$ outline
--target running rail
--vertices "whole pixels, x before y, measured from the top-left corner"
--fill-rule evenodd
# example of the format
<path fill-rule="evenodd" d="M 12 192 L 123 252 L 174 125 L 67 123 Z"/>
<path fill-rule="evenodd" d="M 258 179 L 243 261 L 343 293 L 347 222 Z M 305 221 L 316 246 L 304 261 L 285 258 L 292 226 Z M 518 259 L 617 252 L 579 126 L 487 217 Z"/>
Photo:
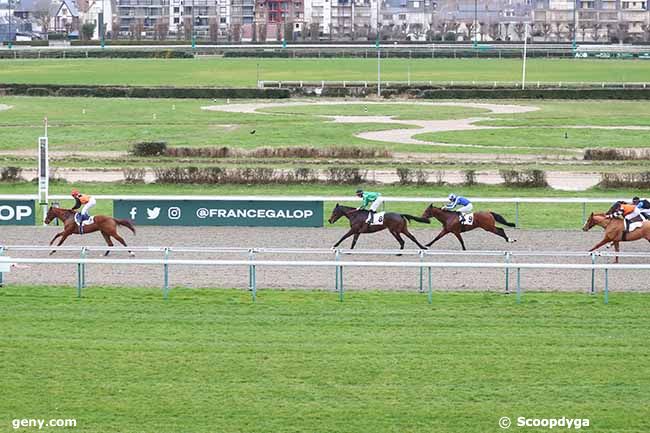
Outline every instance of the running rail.
<path fill-rule="evenodd" d="M 102 265 L 147 265 L 162 266 L 164 275 L 163 294 L 164 299 L 168 299 L 169 287 L 168 281 L 169 266 L 246 266 L 249 270 L 249 287 L 254 302 L 257 296 L 256 267 L 324 267 L 335 268 L 336 289 L 339 294 L 339 300 L 343 301 L 344 290 L 343 273 L 345 267 L 385 268 L 389 267 L 406 268 L 416 268 L 420 270 L 420 281 L 421 285 L 424 268 L 428 270 L 428 302 L 432 304 L 432 269 L 462 268 L 483 269 L 504 269 L 506 273 L 506 281 L 508 281 L 508 272 L 513 268 L 517 273 L 517 304 L 521 299 L 521 269 L 569 270 L 592 270 L 592 276 L 592 294 L 593 292 L 593 276 L 596 270 L 603 270 L 605 274 L 604 303 L 608 304 L 609 284 L 608 273 L 610 269 L 625 270 L 650 270 L 650 264 L 565 264 L 531 263 L 489 262 L 426 262 L 421 260 L 416 262 L 364 261 L 342 261 L 338 251 L 334 260 L 255 260 L 253 255 L 245 260 L 170 259 L 166 256 L 161 259 L 97 259 L 88 258 L 83 254 L 77 258 L 14 258 L 0 255 L 0 269 L 7 269 L 20 264 L 77 264 L 77 296 L 81 298 L 81 291 L 85 284 L 85 268 L 87 264 Z M 505 293 L 509 293 L 507 284 Z"/>

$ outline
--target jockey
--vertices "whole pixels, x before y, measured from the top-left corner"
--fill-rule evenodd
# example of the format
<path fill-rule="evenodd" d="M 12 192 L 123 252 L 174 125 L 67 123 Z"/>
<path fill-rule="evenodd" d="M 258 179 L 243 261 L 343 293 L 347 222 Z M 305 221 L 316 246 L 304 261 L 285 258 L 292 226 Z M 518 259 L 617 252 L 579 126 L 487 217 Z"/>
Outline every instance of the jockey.
<path fill-rule="evenodd" d="M 448 197 L 449 202 L 442 208 L 446 210 L 452 211 L 458 206 L 462 206 L 455 210 L 460 213 L 460 222 L 463 223 L 465 222 L 465 214 L 473 212 L 473 205 L 466 197 L 459 196 L 454 193 L 450 193 Z"/>
<path fill-rule="evenodd" d="M 361 189 L 358 189 L 356 192 L 357 197 L 361 198 L 363 201 L 361 206 L 356 209 L 359 210 L 368 210 L 369 214 L 368 218 L 366 222 L 371 223 L 373 219 L 374 215 L 379 207 L 383 203 L 383 199 L 380 193 L 374 192 L 365 192 Z M 368 208 L 369 204 L 371 206 Z"/>
<path fill-rule="evenodd" d="M 639 212 L 646 220 L 650 219 L 650 202 L 646 199 L 641 199 L 637 196 L 632 199 L 632 203 L 636 206 L 639 211 Z"/>
<path fill-rule="evenodd" d="M 75 200 L 75 204 L 72 208 L 72 210 L 78 210 L 81 206 L 80 216 L 78 222 L 80 228 L 84 220 L 90 219 L 89 210 L 96 205 L 96 201 L 94 197 L 86 194 L 81 194 L 78 190 L 74 189 L 71 194 Z"/>
<path fill-rule="evenodd" d="M 640 209 L 634 204 L 623 202 L 618 202 L 618 207 L 614 208 L 617 209 L 612 213 L 606 216 L 617 218 L 623 218 L 625 222 L 624 228 L 625 232 L 629 232 L 629 225 L 631 221 L 635 218 L 640 215 Z"/>

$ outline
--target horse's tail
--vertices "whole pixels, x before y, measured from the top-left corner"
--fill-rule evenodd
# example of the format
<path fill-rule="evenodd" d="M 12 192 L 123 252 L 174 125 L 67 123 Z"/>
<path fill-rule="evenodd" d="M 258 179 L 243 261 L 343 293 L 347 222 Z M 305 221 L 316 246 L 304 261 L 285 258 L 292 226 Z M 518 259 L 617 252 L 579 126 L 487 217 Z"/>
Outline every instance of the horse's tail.
<path fill-rule="evenodd" d="M 122 226 L 124 226 L 131 230 L 134 233 L 132 234 L 136 234 L 135 226 L 134 225 L 132 221 L 127 219 L 120 219 L 114 218 L 117 223 Z"/>
<path fill-rule="evenodd" d="M 510 223 L 502 216 L 494 212 L 490 212 L 490 213 L 494 218 L 496 221 L 507 226 L 512 227 L 516 227 L 516 225 L 512 223 Z"/>
<path fill-rule="evenodd" d="M 399 214 L 403 217 L 409 221 L 413 221 L 412 220 L 423 223 L 429 224 L 430 222 L 430 220 L 428 219 L 410 215 L 406 214 Z"/>

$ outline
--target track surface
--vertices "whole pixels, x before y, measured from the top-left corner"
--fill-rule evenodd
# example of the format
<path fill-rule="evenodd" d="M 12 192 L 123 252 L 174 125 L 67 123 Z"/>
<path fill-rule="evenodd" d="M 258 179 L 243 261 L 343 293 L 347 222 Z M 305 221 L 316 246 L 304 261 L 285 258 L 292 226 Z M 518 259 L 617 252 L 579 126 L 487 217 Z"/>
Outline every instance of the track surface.
<path fill-rule="evenodd" d="M 130 245 L 149 246 L 162 246 L 328 248 L 346 231 L 342 228 L 327 229 L 241 228 L 163 228 L 139 227 L 137 237 L 122 229 L 126 240 Z M 601 239 L 601 232 L 563 231 L 511 230 L 507 232 L 519 241 L 514 244 L 507 244 L 494 235 L 479 231 L 468 233 L 464 236 L 468 248 L 474 250 L 551 251 L 585 251 Z M 260 267 L 257 273 L 258 288 L 302 288 L 330 290 L 334 288 L 334 270 L 330 268 L 276 268 Z M 195 287 L 246 288 L 248 283 L 247 267 L 222 267 L 211 269 L 204 267 L 171 267 L 170 272 L 170 285 L 175 286 Z M 350 268 L 345 270 L 345 289 L 417 290 L 419 270 L 394 268 L 386 269 Z M 162 269 L 158 266 L 128 266 L 88 265 L 87 286 L 100 285 L 141 286 L 160 287 L 162 283 Z M 433 285 L 435 290 L 504 290 L 504 270 L 433 270 Z M 561 290 L 582 291 L 590 288 L 590 271 L 552 271 L 524 270 L 521 277 L 523 290 Z M 28 267 L 14 269 L 4 277 L 7 284 L 28 284 L 76 285 L 76 266 L 33 265 Z M 46 245 L 57 231 L 57 227 L 2 227 L 1 245 Z M 611 271 L 609 281 L 612 290 L 650 291 L 647 271 Z M 356 247 L 363 249 L 393 249 L 398 246 L 390 234 L 385 231 L 370 235 L 362 235 Z M 589 258 L 529 257 L 516 259 L 512 262 L 589 263 Z M 332 259 L 333 255 L 262 255 L 257 258 L 271 260 L 321 260 Z M 174 253 L 171 258 L 244 259 L 246 255 L 218 254 Z M 68 239 L 66 245 L 101 245 L 103 241 L 100 235 L 93 233 L 83 237 L 77 236 Z M 433 261 L 503 261 L 497 257 L 452 256 L 426 259 Z M 416 257 L 364 256 L 345 256 L 345 260 L 393 260 L 416 261 Z M 414 229 L 413 233 L 422 242 L 429 242 L 439 230 L 437 225 L 428 229 Z M 460 250 L 459 243 L 449 235 L 434 245 L 441 250 Z M 650 251 L 650 243 L 640 241 L 623 245 L 623 251 Z M 14 257 L 46 257 L 46 252 L 9 251 L 7 255 Z M 624 263 L 648 263 L 650 258 L 623 258 Z M 162 253 L 138 253 L 139 258 L 161 258 Z M 77 257 L 74 252 L 58 252 L 54 257 Z M 599 288 L 603 288 L 604 276 L 599 272 L 596 280 Z M 514 290 L 516 279 L 512 271 L 510 284 Z M 116 252 L 112 257 L 126 257 L 126 253 Z M 100 258 L 102 253 L 94 252 L 89 257 Z M 349 247 L 350 239 L 341 246 Z M 407 240 L 407 248 L 415 247 Z"/>

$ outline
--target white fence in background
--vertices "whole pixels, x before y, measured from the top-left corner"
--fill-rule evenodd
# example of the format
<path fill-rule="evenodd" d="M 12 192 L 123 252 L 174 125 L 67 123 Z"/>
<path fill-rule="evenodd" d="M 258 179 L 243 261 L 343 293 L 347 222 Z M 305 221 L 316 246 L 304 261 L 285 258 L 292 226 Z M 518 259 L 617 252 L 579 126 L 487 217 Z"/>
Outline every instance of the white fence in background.
<path fill-rule="evenodd" d="M 625 270 L 650 270 L 650 264 L 596 264 L 596 257 L 650 257 L 650 253 L 567 252 L 543 251 L 452 251 L 308 249 L 274 248 L 209 248 L 175 247 L 79 247 L 75 246 L 59 247 L 20 245 L 0 246 L 0 286 L 2 282 L 2 272 L 10 272 L 12 266 L 23 264 L 41 265 L 46 264 L 77 264 L 77 296 L 81 298 L 81 292 L 85 285 L 86 264 L 107 265 L 150 265 L 161 266 L 163 271 L 163 296 L 167 300 L 169 292 L 169 266 L 247 266 L 249 275 L 249 289 L 255 302 L 257 295 L 256 267 L 324 267 L 335 268 L 335 285 L 340 301 L 343 301 L 344 291 L 343 272 L 345 267 L 386 268 L 415 268 L 419 270 L 420 292 L 424 292 L 424 270 L 428 271 L 428 301 L 432 304 L 432 269 L 462 268 L 473 269 L 503 269 L 505 273 L 505 292 L 509 293 L 509 274 L 512 269 L 516 271 L 516 284 L 517 304 L 521 298 L 521 269 L 569 270 L 591 270 L 591 294 L 595 294 L 595 272 L 602 269 L 605 273 L 604 302 L 608 303 L 609 286 L 608 273 L 610 269 Z M 86 257 L 89 251 L 124 251 L 159 252 L 164 254 L 163 258 L 145 259 L 138 258 L 122 259 L 105 258 L 95 259 Z M 50 251 L 48 250 L 74 251 L 80 254 L 77 258 L 18 258 L 2 255 L 14 251 Z M 512 263 L 514 257 L 545 257 L 590 257 L 591 263 L 577 264 L 533 263 Z M 246 259 L 213 260 L 197 259 L 173 259 L 169 257 L 172 252 L 226 253 L 247 255 Z M 500 256 L 504 258 L 504 262 L 452 262 L 426 261 L 427 257 L 458 255 L 483 256 Z M 420 257 L 418 261 L 345 261 L 340 258 L 346 255 L 394 255 L 400 254 Z M 333 254 L 333 260 L 260 260 L 255 257 L 259 254 L 272 254 L 276 256 L 280 254 Z"/>

